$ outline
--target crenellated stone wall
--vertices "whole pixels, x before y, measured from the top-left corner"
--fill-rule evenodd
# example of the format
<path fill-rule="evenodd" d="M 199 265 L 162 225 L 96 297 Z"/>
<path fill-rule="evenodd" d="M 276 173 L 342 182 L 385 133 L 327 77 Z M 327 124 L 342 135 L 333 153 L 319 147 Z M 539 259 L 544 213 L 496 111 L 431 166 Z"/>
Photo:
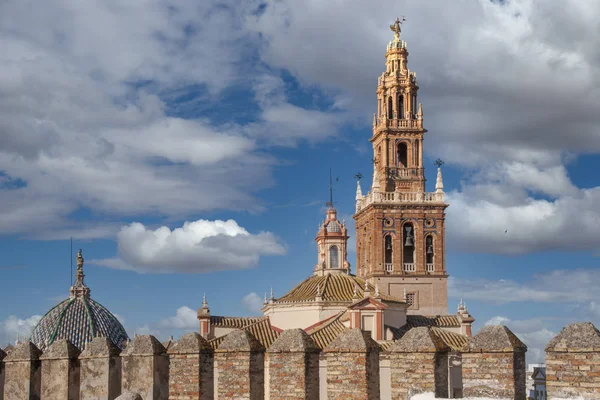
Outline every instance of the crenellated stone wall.
<path fill-rule="evenodd" d="M 464 397 L 486 397 L 500 399 L 511 399 L 520 400 L 526 397 L 526 375 L 525 353 L 527 348 L 506 326 L 484 326 L 470 341 L 468 351 L 462 354 L 463 390 Z"/>
<path fill-rule="evenodd" d="M 379 345 L 371 338 L 370 333 L 354 328 L 343 331 L 324 350 L 327 366 L 327 394 L 329 399 L 366 399 L 370 400 L 379 399 L 380 390 L 379 365 Z"/>
<path fill-rule="evenodd" d="M 169 356 L 170 365 L 169 368 L 169 399 L 175 400 L 200 399 L 204 400 L 213 399 L 214 387 L 214 357 L 212 349 L 206 340 L 197 333 L 190 333 L 183 336 L 169 348 L 167 352 Z"/>
<path fill-rule="evenodd" d="M 56 399 L 79 400 L 80 384 L 80 362 L 78 358 L 80 354 L 80 350 L 67 340 L 61 339 L 56 341 L 40 356 L 41 364 L 41 397 L 44 399 Z"/>
<path fill-rule="evenodd" d="M 119 349 L 104 338 L 94 338 L 81 353 L 68 341 L 56 341 L 44 353 L 29 341 L 21 343 L 7 353 L 0 350 L 0 400 L 53 398 L 90 400 L 139 399 L 270 399 L 409 399 L 419 392 L 434 392 L 437 397 L 447 397 L 448 380 L 447 357 L 449 347 L 436 332 L 427 328 L 413 328 L 381 354 L 379 345 L 367 334 L 357 329 L 346 329 L 322 351 L 303 330 L 285 330 L 267 350 L 249 332 L 237 330 L 229 334 L 214 351 L 200 335 L 193 333 L 184 336 L 170 346 L 168 352 L 154 336 L 137 336 L 119 355 Z M 483 397 L 497 399 L 525 399 L 525 346 L 506 326 L 483 327 L 471 340 L 461 354 L 464 397 Z M 600 332 L 590 323 L 568 325 L 548 344 L 546 364 L 548 399 L 580 398 L 600 399 Z M 385 387 L 380 387 L 380 361 L 383 357 L 389 374 Z"/>
<path fill-rule="evenodd" d="M 546 347 L 546 388 L 548 398 L 569 398 L 600 399 L 600 333 L 591 322 L 568 325 L 562 329 L 560 333 L 551 340 Z"/>
<path fill-rule="evenodd" d="M 306 332 L 301 329 L 291 329 L 283 332 L 268 349 L 266 363 L 270 372 L 274 371 L 268 383 L 270 400 L 291 399 L 319 400 L 319 354 L 320 350 Z"/>
<path fill-rule="evenodd" d="M 392 389 L 392 399 L 403 400 L 419 393 L 432 392 L 438 397 L 448 398 L 448 355 L 449 347 L 427 327 L 412 328 L 390 348 L 391 385 Z"/>

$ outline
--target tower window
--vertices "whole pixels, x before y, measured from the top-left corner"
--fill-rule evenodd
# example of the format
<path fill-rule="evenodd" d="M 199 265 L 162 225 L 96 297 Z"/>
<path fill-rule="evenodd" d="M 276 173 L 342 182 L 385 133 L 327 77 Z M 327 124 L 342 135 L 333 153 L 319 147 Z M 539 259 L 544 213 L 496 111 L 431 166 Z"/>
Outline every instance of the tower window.
<path fill-rule="evenodd" d="M 340 268 L 339 265 L 339 251 L 338 246 L 334 245 L 330 247 L 329 252 L 329 267 L 332 268 Z"/>
<path fill-rule="evenodd" d="M 407 159 L 408 152 L 407 149 L 407 144 L 404 142 L 402 142 L 398 144 L 397 149 L 397 156 L 398 166 L 404 168 L 406 168 L 408 164 Z"/>
<path fill-rule="evenodd" d="M 434 262 L 434 254 L 433 237 L 430 235 L 426 237 L 426 263 L 428 264 L 433 264 Z M 429 270 L 429 265 L 427 266 Z"/>
<path fill-rule="evenodd" d="M 385 235 L 385 255 L 384 259 L 385 265 L 385 270 L 388 271 L 392 271 L 393 269 L 393 250 L 392 237 L 391 235 L 387 235 L 386 237 Z"/>
<path fill-rule="evenodd" d="M 414 270 L 414 253 L 415 245 L 414 228 L 412 224 L 409 223 L 404 225 L 403 234 L 403 257 L 404 267 L 405 271 L 410 271 Z"/>
<path fill-rule="evenodd" d="M 388 99 L 388 109 L 387 116 L 388 118 L 392 118 L 393 116 L 393 100 L 391 96 L 389 96 Z"/>
<path fill-rule="evenodd" d="M 398 114 L 400 119 L 404 119 L 405 115 L 404 106 L 404 98 L 402 94 L 399 94 L 398 96 L 398 100 L 397 104 Z"/>
<path fill-rule="evenodd" d="M 419 140 L 415 141 L 415 155 L 414 159 L 416 160 L 414 164 L 415 164 L 418 168 L 420 159 L 419 148 Z"/>

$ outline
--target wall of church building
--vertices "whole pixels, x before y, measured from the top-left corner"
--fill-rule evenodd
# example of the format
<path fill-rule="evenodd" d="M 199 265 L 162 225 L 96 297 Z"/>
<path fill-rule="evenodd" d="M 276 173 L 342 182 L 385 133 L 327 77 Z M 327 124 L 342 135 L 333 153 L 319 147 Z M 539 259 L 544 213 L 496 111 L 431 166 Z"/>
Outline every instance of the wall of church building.
<path fill-rule="evenodd" d="M 315 304 L 305 305 L 278 305 L 268 308 L 263 314 L 269 317 L 271 324 L 276 327 L 282 329 L 305 328 L 337 314 L 342 311 L 346 310 L 348 304 L 337 306 L 326 306 Z"/>
<path fill-rule="evenodd" d="M 389 294 L 396 297 L 403 298 L 405 288 L 408 297 L 413 299 L 414 304 L 407 309 L 407 315 L 448 315 L 447 286 L 447 279 L 439 277 L 415 277 L 393 278 L 381 277 L 383 278 L 377 278 L 379 283 L 380 287 L 385 287 Z"/>

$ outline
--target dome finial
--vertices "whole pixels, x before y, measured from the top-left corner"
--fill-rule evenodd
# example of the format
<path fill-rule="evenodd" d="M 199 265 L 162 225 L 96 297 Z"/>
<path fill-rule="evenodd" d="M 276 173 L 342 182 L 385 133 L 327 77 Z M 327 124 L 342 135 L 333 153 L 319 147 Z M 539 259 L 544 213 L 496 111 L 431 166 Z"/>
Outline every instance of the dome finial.
<path fill-rule="evenodd" d="M 82 296 L 89 297 L 90 293 L 90 289 L 85 285 L 84 280 L 85 275 L 83 269 L 84 259 L 82 253 L 82 249 L 79 250 L 76 256 L 77 267 L 76 270 L 76 278 L 75 285 L 71 286 L 70 293 L 72 297 Z"/>

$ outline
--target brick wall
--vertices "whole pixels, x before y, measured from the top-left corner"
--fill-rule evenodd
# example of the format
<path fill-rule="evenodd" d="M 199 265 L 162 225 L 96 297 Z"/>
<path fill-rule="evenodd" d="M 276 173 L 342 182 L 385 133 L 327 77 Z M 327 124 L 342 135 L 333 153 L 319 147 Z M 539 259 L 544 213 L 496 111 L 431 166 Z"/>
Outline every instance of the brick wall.
<path fill-rule="evenodd" d="M 270 400 L 287 399 L 304 399 L 319 400 L 319 349 L 308 335 L 302 329 L 291 329 L 283 332 L 268 350 L 266 361 L 269 367 L 269 371 L 273 371 L 269 380 L 269 388 Z"/>
<path fill-rule="evenodd" d="M 170 362 L 169 381 L 169 399 L 175 400 L 194 399 L 203 399 L 201 400 L 213 399 L 214 390 L 213 377 L 214 359 L 212 349 L 206 340 L 197 333 L 191 333 L 184 336 L 169 348 L 168 353 Z"/>
<path fill-rule="evenodd" d="M 448 397 L 448 353 L 449 349 L 429 328 L 419 327 L 410 330 L 390 348 L 391 391 L 393 399 L 405 399 L 415 394 L 426 392 L 434 392 L 437 397 Z"/>
<path fill-rule="evenodd" d="M 525 378 L 526 370 L 525 357 L 526 347 L 506 326 L 484 326 L 471 340 L 468 351 L 462 354 L 463 393 L 465 397 L 483 397 L 521 400 L 525 398 Z"/>
<path fill-rule="evenodd" d="M 572 398 L 595 399 L 600 398 L 600 334 L 592 323 L 579 323 L 566 326 L 561 332 L 550 341 L 546 348 L 546 387 L 548 398 Z"/>
<path fill-rule="evenodd" d="M 262 400 L 264 396 L 264 348 L 249 332 L 237 330 L 227 335 L 215 352 L 215 366 L 217 378 L 217 398 L 222 399 L 230 398 L 254 400 Z"/>
<path fill-rule="evenodd" d="M 329 399 L 346 399 L 350 400 L 379 399 L 380 386 L 379 371 L 379 347 L 376 342 L 372 340 L 369 334 L 358 329 L 348 329 L 340 334 L 324 351 L 327 364 L 327 393 Z"/>

